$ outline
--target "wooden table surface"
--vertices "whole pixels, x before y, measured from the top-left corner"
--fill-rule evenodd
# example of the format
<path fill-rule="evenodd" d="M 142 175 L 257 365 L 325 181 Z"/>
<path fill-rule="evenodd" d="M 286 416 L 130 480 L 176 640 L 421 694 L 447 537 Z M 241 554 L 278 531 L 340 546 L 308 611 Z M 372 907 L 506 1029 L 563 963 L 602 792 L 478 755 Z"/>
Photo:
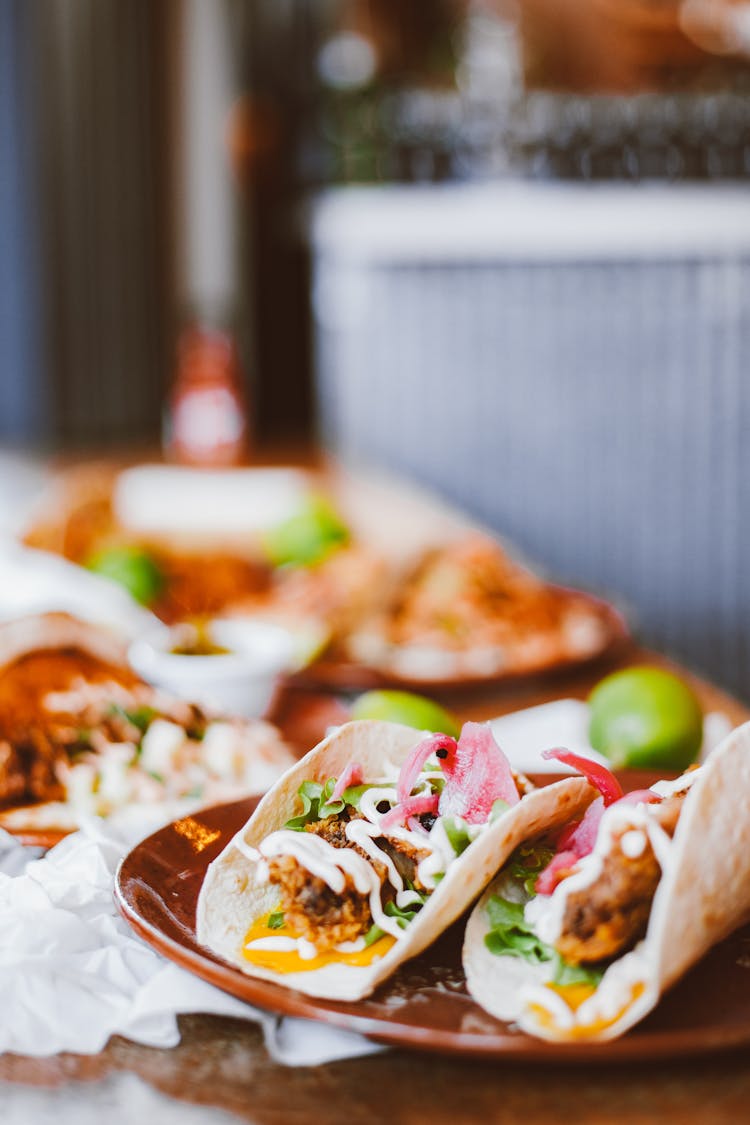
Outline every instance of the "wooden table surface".
<path fill-rule="evenodd" d="M 135 1122 L 213 1122 L 240 1120 L 268 1125 L 369 1125 L 380 1122 L 446 1125 L 474 1121 L 552 1125 L 570 1118 L 578 1125 L 657 1122 L 738 1123 L 750 1117 L 750 1062 L 748 1052 L 666 1064 L 580 1068 L 478 1062 L 393 1050 L 378 1055 L 315 1067 L 287 1068 L 270 1061 L 257 1026 L 241 1021 L 195 1015 L 181 1018 L 182 1042 L 172 1050 L 156 1050 L 115 1038 L 98 1057 L 63 1055 L 48 1059 L 0 1057 L 0 1121 L 5 1125 L 55 1120 L 56 1125 L 79 1125 L 106 1120 L 108 1125 Z M 585 697 L 593 684 L 609 667 L 644 661 L 666 663 L 662 658 L 632 647 L 604 666 L 565 675 L 551 682 L 482 693 L 449 702 L 460 717 L 480 719 L 561 697 Z M 750 717 L 745 706 L 698 678 L 693 679 L 706 710 L 722 710 L 736 724 Z M 287 715 L 299 714 L 301 695 L 284 703 Z"/>

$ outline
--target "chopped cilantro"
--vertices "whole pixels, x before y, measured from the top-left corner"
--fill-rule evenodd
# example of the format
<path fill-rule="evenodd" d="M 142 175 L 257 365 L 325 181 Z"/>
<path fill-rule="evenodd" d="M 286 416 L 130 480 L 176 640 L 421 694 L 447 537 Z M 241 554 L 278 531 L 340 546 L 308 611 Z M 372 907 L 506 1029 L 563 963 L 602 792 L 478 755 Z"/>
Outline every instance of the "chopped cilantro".
<path fill-rule="evenodd" d="M 272 930 L 282 928 L 284 924 L 284 911 L 275 911 L 270 914 L 267 921 L 267 927 Z"/>
<path fill-rule="evenodd" d="M 531 844 L 522 846 L 515 851 L 509 860 L 508 869 L 510 874 L 516 881 L 521 883 L 527 895 L 530 896 L 534 894 L 537 879 L 540 873 L 547 867 L 554 855 L 554 850 L 543 844 Z"/>

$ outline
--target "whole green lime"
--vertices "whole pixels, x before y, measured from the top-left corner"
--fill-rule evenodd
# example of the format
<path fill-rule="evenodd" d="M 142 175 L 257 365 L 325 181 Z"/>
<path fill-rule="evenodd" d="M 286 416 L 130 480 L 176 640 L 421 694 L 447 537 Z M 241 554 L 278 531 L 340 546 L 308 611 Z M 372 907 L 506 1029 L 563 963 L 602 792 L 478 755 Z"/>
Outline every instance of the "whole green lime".
<path fill-rule="evenodd" d="M 460 733 L 460 726 L 455 718 L 443 707 L 426 697 L 408 692 L 389 690 L 375 690 L 363 694 L 353 703 L 352 712 L 353 719 L 372 719 L 395 722 L 421 730 L 448 734 L 456 739 Z"/>
<path fill-rule="evenodd" d="M 151 556 L 139 547 L 125 545 L 106 549 L 93 556 L 86 564 L 88 569 L 121 585 L 140 604 L 148 606 L 154 602 L 163 588 L 164 578 L 159 568 Z"/>
<path fill-rule="evenodd" d="M 703 723 L 701 706 L 693 690 L 679 677 L 661 668 L 648 666 L 635 666 L 612 674 L 601 681 L 589 696 L 590 716 L 589 736 L 592 747 L 606 756 L 616 768 L 637 768 L 682 771 L 695 761 L 702 743 Z"/>

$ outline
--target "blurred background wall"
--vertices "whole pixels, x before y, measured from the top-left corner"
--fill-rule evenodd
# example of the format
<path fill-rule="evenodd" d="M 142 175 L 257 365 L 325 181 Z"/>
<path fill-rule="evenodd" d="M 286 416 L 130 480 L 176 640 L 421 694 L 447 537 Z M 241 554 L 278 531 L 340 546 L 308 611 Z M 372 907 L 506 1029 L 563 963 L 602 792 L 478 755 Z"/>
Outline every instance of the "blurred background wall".
<path fill-rule="evenodd" d="M 636 608 L 647 640 L 669 647 L 748 696 L 750 687 L 750 601 L 742 585 L 750 544 L 744 529 L 749 295 L 750 5 L 741 0 L 337 0 L 0 0 L 0 438 L 66 449 L 156 446 L 180 328 L 192 323 L 222 326 L 237 342 L 258 443 L 308 441 L 318 432 L 343 456 L 400 468 L 456 499 L 563 579 L 621 595 Z"/>

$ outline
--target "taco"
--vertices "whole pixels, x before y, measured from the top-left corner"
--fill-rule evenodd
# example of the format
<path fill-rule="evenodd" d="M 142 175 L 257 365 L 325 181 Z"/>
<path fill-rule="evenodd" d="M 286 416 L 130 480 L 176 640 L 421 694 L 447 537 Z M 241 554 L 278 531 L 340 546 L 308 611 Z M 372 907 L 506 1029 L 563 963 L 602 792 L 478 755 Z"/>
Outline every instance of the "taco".
<path fill-rule="evenodd" d="M 462 953 L 469 992 L 482 1007 L 502 1020 L 515 1022 L 527 1033 L 553 1041 L 607 1040 L 619 1036 L 653 1009 L 662 994 L 714 945 L 750 917 L 750 723 L 733 732 L 700 768 L 693 768 L 674 781 L 657 783 L 650 789 L 624 795 L 616 779 L 604 768 L 563 750 L 547 754 L 585 771 L 601 794 L 584 813 L 559 832 L 529 836 L 493 882 L 471 914 Z"/>
<path fill-rule="evenodd" d="M 197 904 L 197 940 L 248 974 L 285 985 L 314 996 L 350 1001 L 369 995 L 399 964 L 423 950 L 464 911 L 514 849 L 528 836 L 551 830 L 583 812 L 593 793 L 584 778 L 571 778 L 536 791 L 522 775 L 514 774 L 487 725 L 466 723 L 458 740 L 386 722 L 358 721 L 341 726 L 288 772 L 260 803 L 255 813 L 209 868 Z"/>
<path fill-rule="evenodd" d="M 196 806 L 265 790 L 295 760 L 274 727 L 260 721 L 241 721 L 213 715 L 197 705 L 168 696 L 140 679 L 127 664 L 122 642 L 113 634 L 59 612 L 22 619 L 0 626 L 0 827 L 24 833 L 40 829 L 70 831 L 87 815 L 108 815 L 125 807 L 165 805 L 169 811 L 181 811 L 181 802 Z"/>
<path fill-rule="evenodd" d="M 499 544 L 478 532 L 426 552 L 396 581 L 380 606 L 353 628 L 346 642 L 350 657 L 387 676 L 410 682 L 461 680 L 528 674 L 571 663 L 584 662 L 600 654 L 624 633 L 624 624 L 612 608 L 583 593 L 548 584 L 509 556 Z"/>

